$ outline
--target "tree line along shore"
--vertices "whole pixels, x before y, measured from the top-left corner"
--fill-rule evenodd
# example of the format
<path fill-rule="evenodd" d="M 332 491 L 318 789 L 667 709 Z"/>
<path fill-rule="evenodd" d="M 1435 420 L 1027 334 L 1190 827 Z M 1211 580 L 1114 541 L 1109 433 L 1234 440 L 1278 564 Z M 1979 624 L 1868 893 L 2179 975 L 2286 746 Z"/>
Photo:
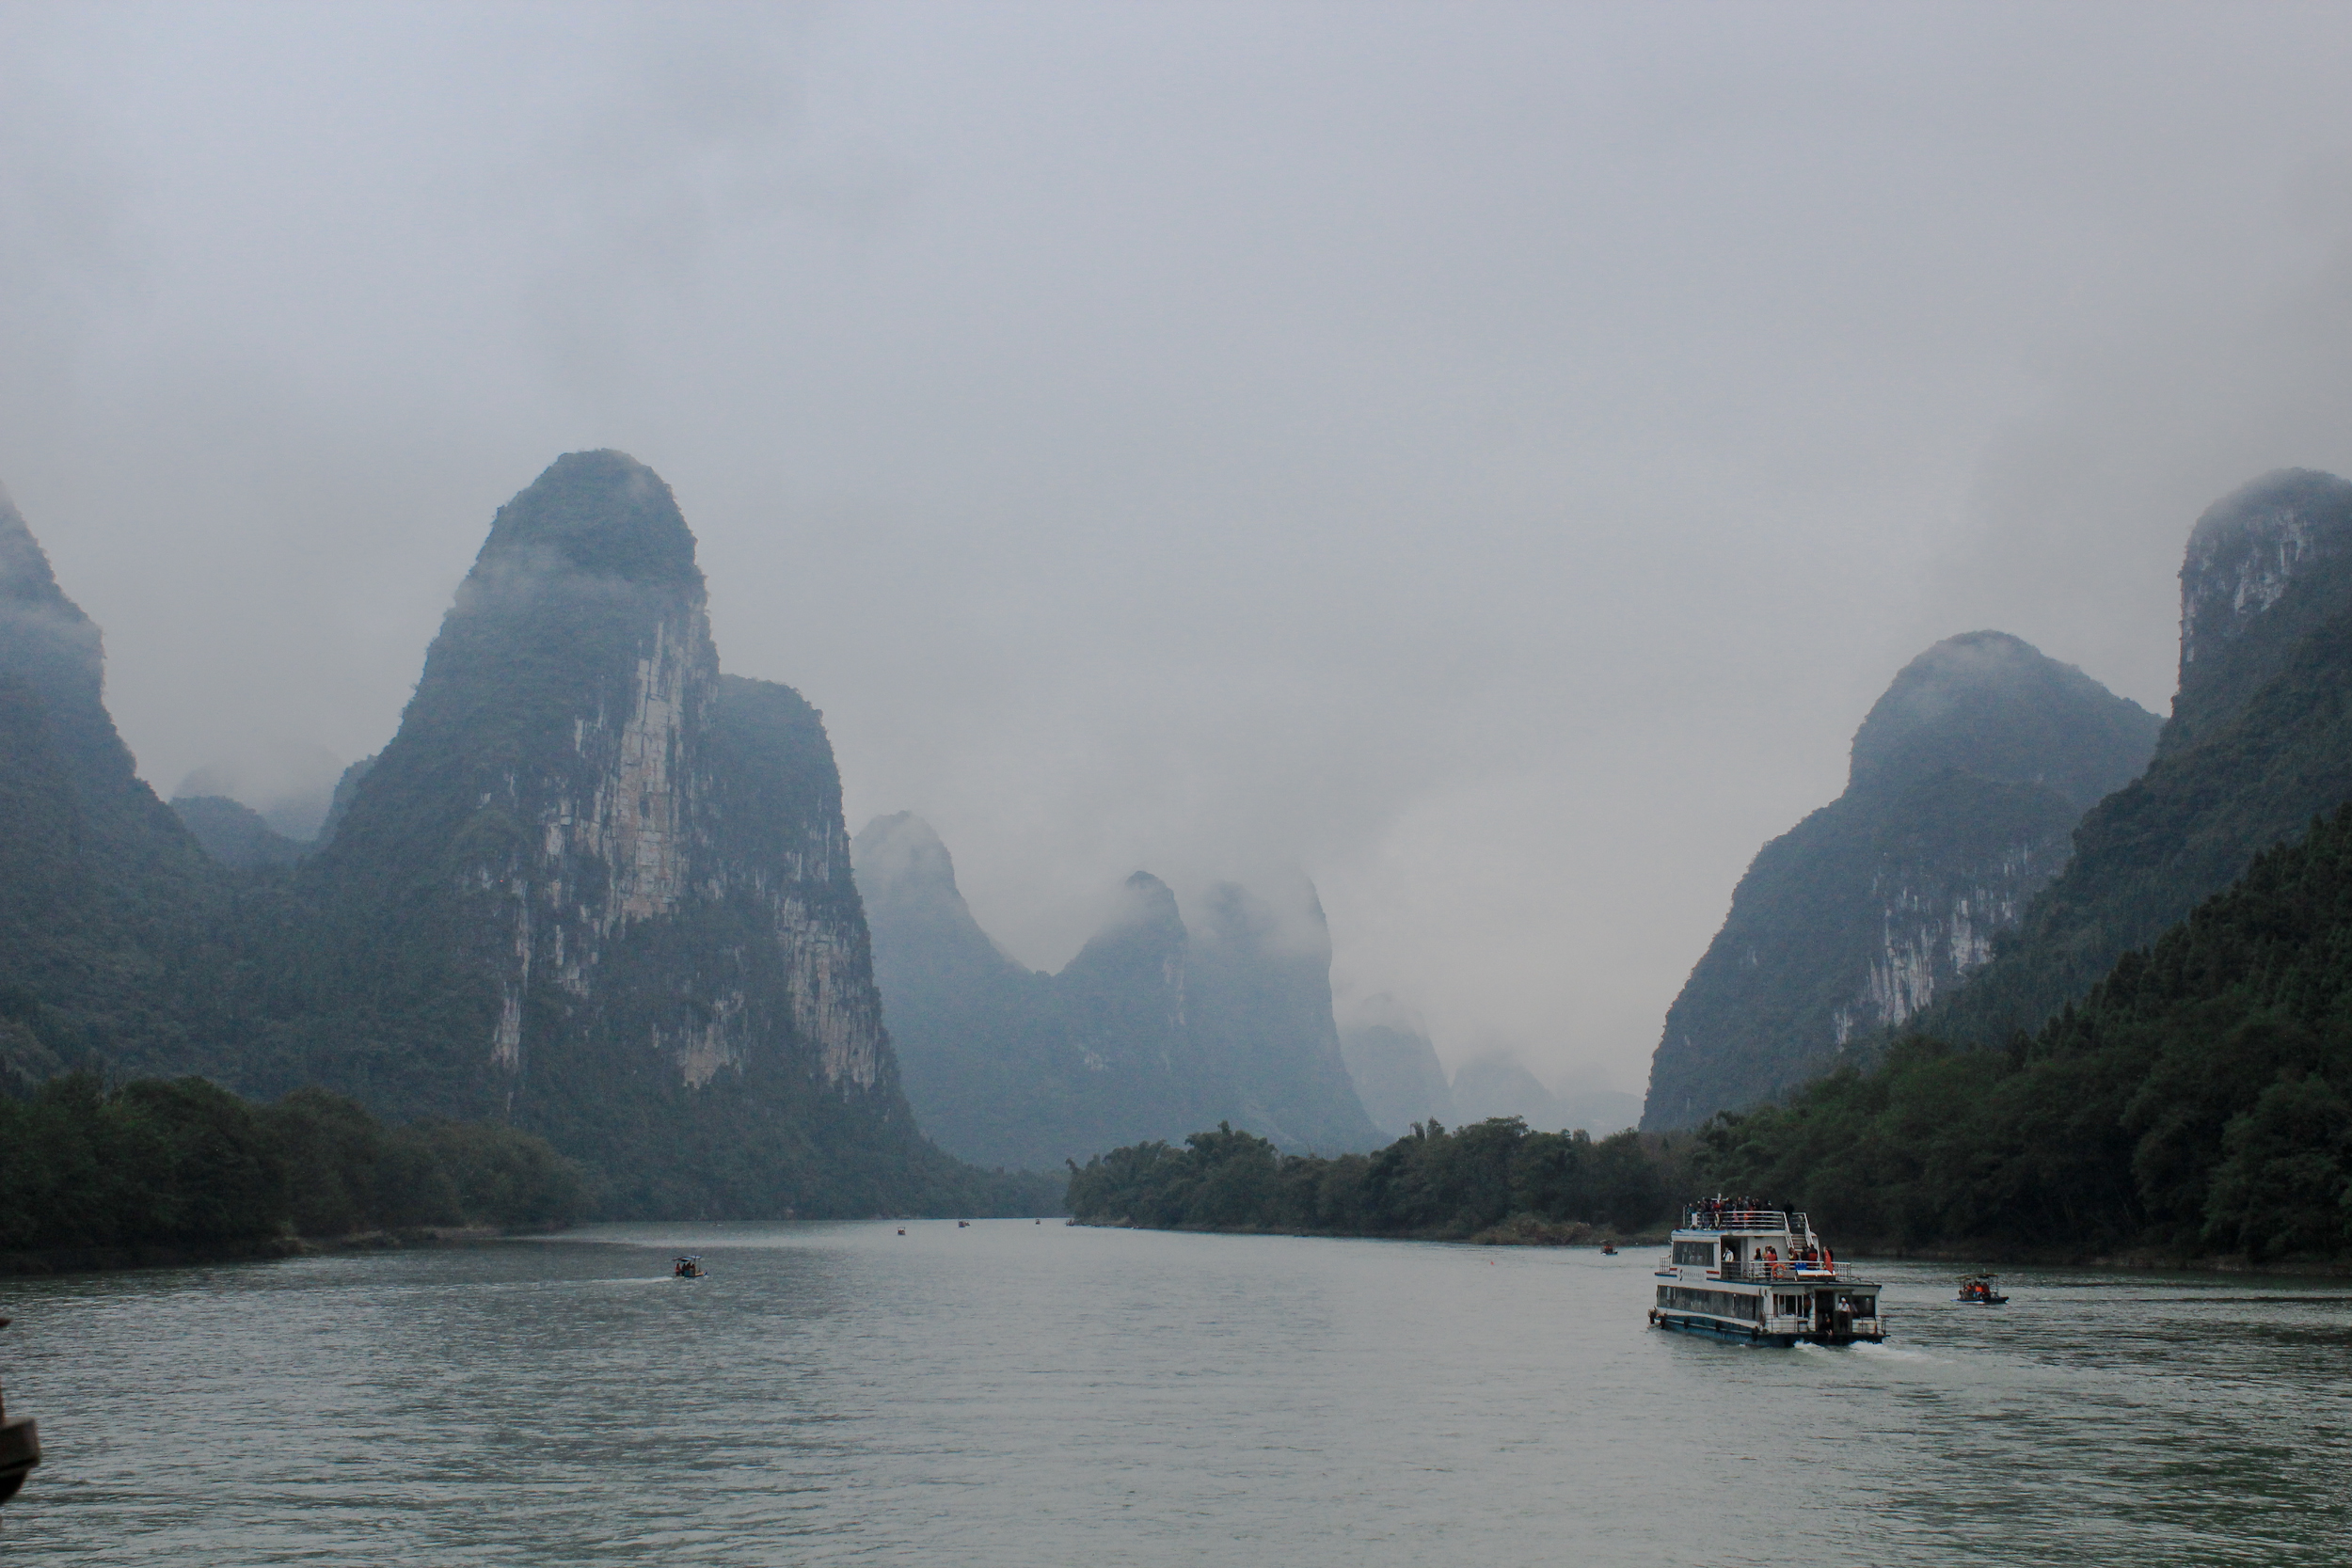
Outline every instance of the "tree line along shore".
<path fill-rule="evenodd" d="M 352 1100 L 307 1087 L 268 1104 L 251 1103 L 202 1079 L 139 1080 L 110 1087 L 94 1073 L 77 1072 L 52 1079 L 26 1097 L 0 1100 L 0 1273 L 287 1254 L 317 1241 L 457 1229 L 505 1231 L 566 1227 L 586 1213 L 593 1195 L 580 1169 L 532 1133 L 492 1123 L 442 1121 L 387 1127 Z"/>

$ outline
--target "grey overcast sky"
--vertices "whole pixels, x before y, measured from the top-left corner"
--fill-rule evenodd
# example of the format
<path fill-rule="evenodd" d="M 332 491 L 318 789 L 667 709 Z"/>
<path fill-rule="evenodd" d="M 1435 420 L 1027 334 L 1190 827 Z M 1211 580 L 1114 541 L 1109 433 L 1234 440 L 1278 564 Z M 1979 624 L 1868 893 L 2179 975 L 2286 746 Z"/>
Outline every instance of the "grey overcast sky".
<path fill-rule="evenodd" d="M 1058 967 L 1124 873 L 1311 875 L 1330 913 L 1343 1001 L 1389 990 L 1421 1007 L 1450 1059 L 1508 1049 L 1551 1078 L 1639 1089 L 1662 1016 L 1757 847 L 1841 789 L 1851 730 L 1899 666 L 1932 640 L 1982 626 L 2010 630 L 2160 711 L 2172 691 L 2179 548 L 2205 503 L 2270 467 L 2352 467 L 2352 11 L 2325 6 L 1507 5 L 112 6 L 0 4 L 0 476 L 108 639 L 112 709 L 158 789 L 212 766 L 257 803 L 383 743 L 494 509 L 562 451 L 612 445 L 660 470 L 698 532 L 725 665 L 797 685 L 828 715 L 851 817 L 912 808 L 946 837 L 980 919 L 1020 958 Z"/>

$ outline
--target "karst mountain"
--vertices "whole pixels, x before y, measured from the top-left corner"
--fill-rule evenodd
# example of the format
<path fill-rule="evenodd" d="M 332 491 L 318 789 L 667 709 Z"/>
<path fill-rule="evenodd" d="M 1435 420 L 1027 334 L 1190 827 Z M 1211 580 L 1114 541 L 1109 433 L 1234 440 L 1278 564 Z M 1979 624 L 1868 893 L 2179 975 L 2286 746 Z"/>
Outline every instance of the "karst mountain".
<path fill-rule="evenodd" d="M 1188 922 L 1171 890 L 1143 871 L 1127 879 L 1101 927 L 1057 974 L 1035 973 L 1004 953 L 977 924 L 956 883 L 950 852 L 922 819 L 903 813 L 875 818 L 855 839 L 856 864 L 873 927 L 875 958 L 910 1097 L 922 1125 L 949 1151 L 984 1164 L 1038 1170 L 1146 1139 L 1178 1139 L 1224 1120 L 1294 1149 L 1365 1149 L 1381 1141 L 1351 1083 L 1331 1009 L 1329 941 L 1319 904 L 1281 911 L 1238 884 L 1211 888 Z"/>
<path fill-rule="evenodd" d="M 1850 1043 L 1901 1024 L 1992 959 L 1996 937 L 2017 926 L 2032 897 L 2067 864 L 2071 832 L 2088 808 L 2142 770 L 2156 742 L 2157 718 L 2013 636 L 1983 630 L 1937 642 L 1904 668 L 1865 718 L 1853 739 L 1847 790 L 1762 849 L 1734 891 L 1729 915 L 1670 1008 L 1655 1056 L 1642 1126 L 1673 1130 L 1770 1098 L 1823 1071 Z"/>

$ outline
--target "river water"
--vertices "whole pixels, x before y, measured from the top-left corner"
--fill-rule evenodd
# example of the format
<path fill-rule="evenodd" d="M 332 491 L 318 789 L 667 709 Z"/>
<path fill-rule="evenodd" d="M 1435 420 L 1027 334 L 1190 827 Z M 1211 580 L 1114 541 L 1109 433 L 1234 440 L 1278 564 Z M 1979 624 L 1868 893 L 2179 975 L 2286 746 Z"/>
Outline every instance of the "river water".
<path fill-rule="evenodd" d="M 473 1247 L 0 1283 L 0 1372 L 12 1412 L 39 1417 L 49 1462 L 0 1516 L 0 1559 L 48 1563 L 946 1564 L 2342 1564 L 2352 1550 L 2352 1288 L 2343 1282 L 2013 1270 L 2007 1307 L 1960 1307 L 1947 1267 L 1877 1266 L 1895 1338 L 1883 1348 L 1754 1350 L 1646 1329 L 1653 1255 L 1073 1229 L 1056 1221 L 877 1224 L 621 1227 Z M 704 1253 L 710 1278 L 667 1278 L 669 1249 Z"/>

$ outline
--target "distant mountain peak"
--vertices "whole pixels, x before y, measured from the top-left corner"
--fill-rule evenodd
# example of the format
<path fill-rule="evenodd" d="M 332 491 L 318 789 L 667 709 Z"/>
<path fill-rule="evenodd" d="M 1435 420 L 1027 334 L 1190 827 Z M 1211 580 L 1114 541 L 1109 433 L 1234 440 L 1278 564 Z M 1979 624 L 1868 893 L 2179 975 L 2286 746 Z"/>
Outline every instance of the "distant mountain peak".
<path fill-rule="evenodd" d="M 642 583 L 701 587 L 702 578 L 695 562 L 695 541 L 670 489 L 654 471 L 623 452 L 609 450 L 565 453 L 498 512 L 473 571 L 476 578 L 499 571 L 518 558 L 553 557 L 574 571 Z"/>
<path fill-rule="evenodd" d="M 1999 783 L 2048 785 L 2083 808 L 2125 784 L 2144 766 L 2159 720 L 2074 667 L 2051 658 L 2027 642 L 2005 632 L 1979 630 L 1944 639 L 1903 667 L 1857 729 L 1851 751 L 1850 789 L 1904 788 L 1948 768 Z"/>
<path fill-rule="evenodd" d="M 933 829 L 923 819 L 908 811 L 875 816 L 854 836 L 853 848 L 859 888 L 868 903 L 946 894 L 960 896 L 951 855 Z"/>

